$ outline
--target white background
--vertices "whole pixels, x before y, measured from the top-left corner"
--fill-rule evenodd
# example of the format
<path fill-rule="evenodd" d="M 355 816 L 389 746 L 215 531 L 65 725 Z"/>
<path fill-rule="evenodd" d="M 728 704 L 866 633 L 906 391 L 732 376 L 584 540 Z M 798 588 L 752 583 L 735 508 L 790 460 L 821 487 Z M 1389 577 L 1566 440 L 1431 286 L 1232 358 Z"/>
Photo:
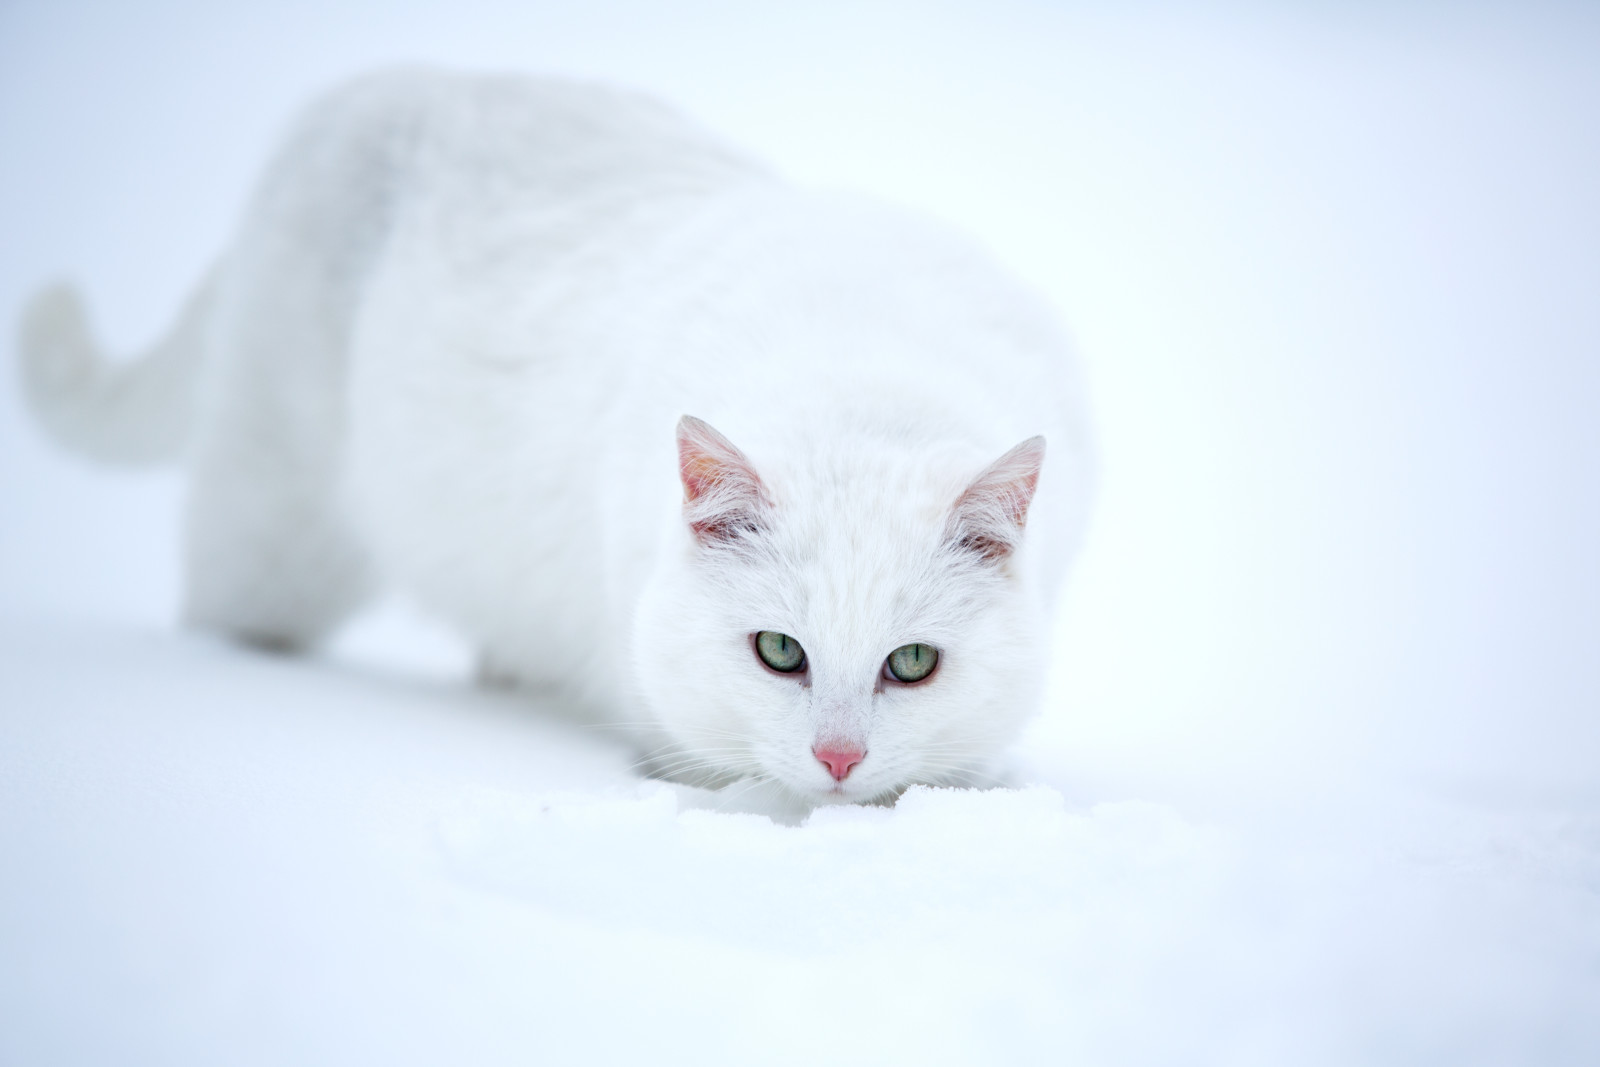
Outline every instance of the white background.
<path fill-rule="evenodd" d="M 102 338 L 131 352 L 163 327 L 200 269 L 225 241 L 265 153 L 297 104 L 346 75 L 380 63 L 419 61 L 610 78 L 656 91 L 806 183 L 870 190 L 978 234 L 1016 272 L 1050 294 L 1080 345 L 1094 392 L 1104 480 L 1089 546 L 1070 591 L 1048 706 L 1021 754 L 1022 765 L 1067 798 L 1069 816 L 1097 802 L 1156 802 L 1182 829 L 1173 840 L 1210 840 L 1190 820 L 1276 825 L 1243 853 L 1265 862 L 1304 846 L 1296 821 L 1304 810 L 1409 828 L 1406 841 L 1433 840 L 1437 813 L 1494 869 L 1539 870 L 1491 906 L 1454 882 L 1442 914 L 1414 873 L 1373 874 L 1374 896 L 1409 899 L 1348 951 L 1386 971 L 1392 954 L 1446 951 L 1448 921 L 1414 945 L 1405 934 L 1422 915 L 1501 924 L 1477 947 L 1537 992 L 1510 1005 L 1487 985 L 1476 994 L 1436 984 L 1452 964 L 1411 959 L 1401 969 L 1432 991 L 1427 1012 L 1406 1017 L 1440 1041 L 1468 1018 L 1480 992 L 1506 1011 L 1505 1048 L 1539 1048 L 1550 1063 L 1581 1045 L 1517 1043 L 1574 1032 L 1559 1007 L 1584 974 L 1592 982 L 1600 833 L 1600 19 L 1578 5 L 277 3 L 257 6 L 0 2 L 0 308 L 10 314 L 45 279 L 66 275 L 86 288 Z M 95 763 L 63 722 L 77 708 L 90 735 L 116 722 L 169 721 L 172 734 L 127 742 L 147 755 L 220 751 L 185 739 L 215 706 L 161 711 L 191 669 L 262 730 L 276 711 L 254 688 L 252 671 L 319 707 L 344 699 L 328 688 L 381 677 L 358 696 L 360 730 L 382 731 L 384 704 L 481 707 L 459 684 L 460 656 L 417 622 L 394 615 L 351 636 L 330 666 L 250 663 L 172 632 L 180 484 L 175 474 L 116 475 L 83 466 L 46 445 L 27 423 L 11 377 L 0 386 L 0 724 L 9 760 L 37 776 L 48 751 L 61 762 L 53 800 L 27 808 L 15 776 L 8 833 L 114 880 L 158 864 L 160 849 L 119 859 L 66 814 Z M 402 743 L 534 751 L 526 764 L 494 764 L 510 790 L 626 784 L 626 758 L 590 741 L 552 740 L 560 759 L 537 755 L 544 726 L 497 717 L 493 742 L 431 721 Z M 53 991 L 33 964 L 0 962 L 0 974 L 70 1022 L 26 1030 L 35 1045 L 72 1059 L 71 1020 L 105 1014 L 127 989 L 113 981 L 98 996 Z M 183 1014 L 217 1039 L 258 1025 L 301 1051 L 332 1052 L 349 1028 L 318 1028 L 291 1012 L 272 1026 L 237 1005 Z M 1286 904 L 1305 975 L 1331 970 L 1342 938 L 1304 917 L 1347 907 L 1325 884 Z M 32 917 L 60 878 L 13 881 L 11 922 L 45 959 L 72 942 L 64 910 Z M 1173 1008 L 1170 949 L 1158 936 L 1120 987 L 1134 1019 Z M 83 907 L 109 909 L 117 938 L 177 937 L 179 919 L 107 888 Z M 149 784 L 136 774 L 95 802 L 130 814 L 133 838 L 187 825 L 163 807 L 130 802 Z M 133 1030 L 152 1059 L 205 1059 L 215 1049 L 181 1025 Z M 1358 1050 L 1405 1060 L 1424 1038 L 1397 1038 L 1376 1004 Z M 1242 899 L 1231 888 L 1190 927 L 1164 908 L 1156 927 L 1193 932 L 1227 924 Z M 203 978 L 170 974 L 134 983 L 170 1007 Z M 630 848 L 602 835 L 593 881 L 629 872 Z M 488 772 L 477 755 L 461 757 L 439 795 L 470 788 Z M 1183 1024 L 1200 1036 L 1249 1028 L 1228 1012 Z M 1555 908 L 1524 938 L 1504 923 L 1523 908 Z M 1076 1049 L 1121 1049 L 1112 1016 Z M 1114 900 L 1117 883 L 1083 854 L 1084 878 Z M 1035 1032 L 971 1017 L 966 1037 Z M 302 744 L 346 754 L 314 716 Z M 230 771 L 193 786 L 197 798 L 239 789 Z M 1401 794 L 1432 809 L 1390 818 L 1386 799 Z M 981 809 L 931 817 L 930 841 Z M 204 870 L 192 834 L 169 857 Z M 307 888 L 306 914 L 328 917 L 331 897 Z M 257 917 L 238 884 L 199 899 L 230 900 Z M 1045 938 L 1046 952 L 1078 952 L 1077 934 Z M 1350 831 L 1349 849 L 1372 856 L 1365 830 Z M 1115 855 L 1130 839 L 1097 823 Z M 250 956 L 248 937 L 215 965 Z M 915 954 L 909 933 L 882 951 Z"/>

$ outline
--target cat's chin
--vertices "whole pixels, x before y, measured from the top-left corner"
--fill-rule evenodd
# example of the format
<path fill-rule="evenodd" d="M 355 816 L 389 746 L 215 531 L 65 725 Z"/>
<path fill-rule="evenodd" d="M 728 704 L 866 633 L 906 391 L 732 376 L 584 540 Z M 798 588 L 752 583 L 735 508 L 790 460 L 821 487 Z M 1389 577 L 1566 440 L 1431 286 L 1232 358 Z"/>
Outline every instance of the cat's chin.
<path fill-rule="evenodd" d="M 861 806 L 892 807 L 908 786 L 901 786 L 890 789 L 856 795 L 848 795 L 841 791 L 831 791 L 818 797 L 813 797 L 810 801 L 813 807 L 848 806 L 852 805 Z"/>
<path fill-rule="evenodd" d="M 846 805 L 893 807 L 904 793 L 915 786 L 949 789 L 970 789 L 983 790 L 1016 787 L 1014 776 L 1005 769 L 993 768 L 985 771 L 971 770 L 962 772 L 958 779 L 923 778 L 904 780 L 894 784 L 866 783 L 855 785 L 847 781 L 830 788 L 799 786 L 783 786 L 795 799 L 813 808 Z"/>
<path fill-rule="evenodd" d="M 880 783 L 858 784 L 845 781 L 829 787 L 781 782 L 782 788 L 798 801 L 812 807 L 852 805 L 892 806 L 898 798 L 912 783 L 905 783 L 884 785 Z"/>

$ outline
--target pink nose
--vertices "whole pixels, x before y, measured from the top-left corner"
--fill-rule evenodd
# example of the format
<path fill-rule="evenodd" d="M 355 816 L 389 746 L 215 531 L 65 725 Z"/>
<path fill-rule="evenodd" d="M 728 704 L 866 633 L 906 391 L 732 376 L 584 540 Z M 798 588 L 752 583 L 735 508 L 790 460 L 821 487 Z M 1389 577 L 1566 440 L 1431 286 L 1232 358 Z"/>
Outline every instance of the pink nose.
<path fill-rule="evenodd" d="M 816 758 L 826 766 L 836 781 L 842 781 L 848 776 L 853 768 L 863 760 L 865 754 L 862 750 L 852 747 L 821 746 L 812 748 Z"/>

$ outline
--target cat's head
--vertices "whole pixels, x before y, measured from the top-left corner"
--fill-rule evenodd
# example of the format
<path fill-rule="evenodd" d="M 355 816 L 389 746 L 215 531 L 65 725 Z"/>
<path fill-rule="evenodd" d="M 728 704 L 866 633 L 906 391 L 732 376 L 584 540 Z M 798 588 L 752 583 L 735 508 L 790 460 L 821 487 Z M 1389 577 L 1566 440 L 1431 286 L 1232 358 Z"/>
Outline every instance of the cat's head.
<path fill-rule="evenodd" d="M 642 694 L 675 746 L 662 765 L 687 777 L 766 776 L 814 803 L 886 798 L 912 782 L 971 784 L 981 777 L 1033 708 L 1043 676 L 1046 642 L 1039 598 L 1025 577 L 1024 531 L 1044 455 L 1044 438 L 1026 440 L 984 467 L 933 457 L 841 447 L 774 459 L 763 471 L 707 423 L 685 416 L 678 426 L 679 472 L 684 494 L 682 526 L 640 604 L 633 638 Z"/>

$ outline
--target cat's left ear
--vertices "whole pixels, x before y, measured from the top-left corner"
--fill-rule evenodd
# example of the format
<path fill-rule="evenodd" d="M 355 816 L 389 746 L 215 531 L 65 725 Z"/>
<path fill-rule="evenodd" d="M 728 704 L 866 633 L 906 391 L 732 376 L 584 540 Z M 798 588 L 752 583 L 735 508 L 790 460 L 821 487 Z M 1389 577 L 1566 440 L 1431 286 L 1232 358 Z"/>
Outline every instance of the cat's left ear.
<path fill-rule="evenodd" d="M 1028 511 L 1036 489 L 1045 451 L 1044 436 L 1035 436 L 1012 448 L 977 476 L 956 501 L 947 526 L 947 537 L 952 545 L 963 551 L 972 553 L 987 561 L 999 561 L 1009 556 L 1020 542 Z"/>
<path fill-rule="evenodd" d="M 707 545 L 735 540 L 743 534 L 759 530 L 769 502 L 765 489 L 749 460 L 725 437 L 703 420 L 685 414 L 678 423 L 677 438 L 680 477 L 684 490 L 684 517 L 698 541 Z"/>

